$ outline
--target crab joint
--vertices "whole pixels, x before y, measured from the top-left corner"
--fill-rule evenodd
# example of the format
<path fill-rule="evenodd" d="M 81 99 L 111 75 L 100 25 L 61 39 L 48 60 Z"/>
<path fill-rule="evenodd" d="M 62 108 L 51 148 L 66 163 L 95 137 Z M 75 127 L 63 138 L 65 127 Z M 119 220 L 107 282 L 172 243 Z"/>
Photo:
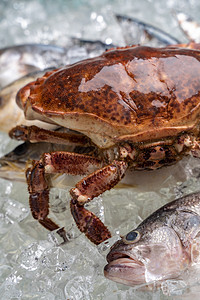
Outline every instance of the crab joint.
<path fill-rule="evenodd" d="M 184 140 L 184 145 L 187 147 L 191 147 L 193 145 L 194 141 L 194 139 L 190 136 L 189 135 L 185 137 Z"/>
<path fill-rule="evenodd" d="M 120 157 L 122 158 L 126 158 L 128 155 L 133 161 L 136 155 L 136 150 L 131 147 L 131 145 L 127 144 L 126 144 L 122 147 L 120 147 Z"/>
<path fill-rule="evenodd" d="M 89 201 L 90 199 L 86 196 L 88 195 L 82 195 L 79 189 L 77 188 L 73 188 L 75 189 L 72 189 L 70 193 L 72 197 L 76 199 L 79 204 L 79 205 L 83 205 Z"/>

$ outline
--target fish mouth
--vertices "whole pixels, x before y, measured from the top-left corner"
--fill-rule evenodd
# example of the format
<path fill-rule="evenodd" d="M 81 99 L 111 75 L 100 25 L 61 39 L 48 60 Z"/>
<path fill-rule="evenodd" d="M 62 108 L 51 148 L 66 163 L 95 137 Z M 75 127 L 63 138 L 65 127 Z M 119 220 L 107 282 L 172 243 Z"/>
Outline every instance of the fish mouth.
<path fill-rule="evenodd" d="M 127 252 L 113 252 L 113 254 L 112 251 L 108 254 L 107 259 L 108 263 L 105 267 L 104 269 L 104 273 L 105 277 L 116 282 L 124 284 L 130 286 L 140 285 L 146 283 L 145 276 L 145 265 L 140 261 L 131 255 L 127 254 Z"/>

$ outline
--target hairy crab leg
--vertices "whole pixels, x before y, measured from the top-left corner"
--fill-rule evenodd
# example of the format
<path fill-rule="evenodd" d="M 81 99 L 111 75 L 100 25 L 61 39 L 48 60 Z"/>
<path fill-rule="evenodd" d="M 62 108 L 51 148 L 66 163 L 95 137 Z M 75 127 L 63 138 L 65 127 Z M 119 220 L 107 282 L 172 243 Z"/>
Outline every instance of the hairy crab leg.
<path fill-rule="evenodd" d="M 104 167 L 87 176 L 77 183 L 75 188 L 71 189 L 70 194 L 71 192 L 72 197 L 71 204 L 71 211 L 75 221 L 80 231 L 84 233 L 94 244 L 99 244 L 107 239 L 111 237 L 111 234 L 105 225 L 101 222 L 99 218 L 89 211 L 84 208 L 84 204 L 87 203 L 104 192 L 114 187 L 123 177 L 128 166 L 127 162 L 121 161 L 113 161 L 111 164 Z"/>
<path fill-rule="evenodd" d="M 80 134 L 72 133 L 68 133 L 57 131 L 53 131 L 40 128 L 36 126 L 28 126 L 20 125 L 22 126 L 17 126 L 10 130 L 9 134 L 10 138 L 18 140 L 29 141 L 32 143 L 39 142 L 47 142 L 51 141 L 51 143 L 61 144 L 72 145 L 72 144 L 79 145 L 85 145 L 90 143 L 90 139 L 85 136 Z"/>
<path fill-rule="evenodd" d="M 66 241 L 67 239 L 64 228 L 60 229 L 58 225 L 51 220 L 48 216 L 49 212 L 49 187 L 47 179 L 45 175 L 55 173 L 66 173 L 74 175 L 83 175 L 88 174 L 94 171 L 94 170 L 102 167 L 102 163 L 99 159 L 84 155 L 80 154 L 72 153 L 61 151 L 57 151 L 50 153 L 44 153 L 41 158 L 40 161 L 36 161 L 33 165 L 33 167 L 28 169 L 26 174 L 27 176 L 28 190 L 30 195 L 29 202 L 32 214 L 35 219 L 42 225 L 47 229 L 51 231 L 59 229 L 58 234 Z"/>
<path fill-rule="evenodd" d="M 49 210 L 49 190 L 48 183 L 46 180 L 44 167 L 42 163 L 38 161 L 33 166 L 33 167 L 28 169 L 26 173 L 27 177 L 28 189 L 30 195 L 29 198 L 29 203 L 31 210 L 33 218 L 37 220 L 47 229 L 51 231 L 59 229 L 59 226 L 50 219 L 48 218 Z"/>

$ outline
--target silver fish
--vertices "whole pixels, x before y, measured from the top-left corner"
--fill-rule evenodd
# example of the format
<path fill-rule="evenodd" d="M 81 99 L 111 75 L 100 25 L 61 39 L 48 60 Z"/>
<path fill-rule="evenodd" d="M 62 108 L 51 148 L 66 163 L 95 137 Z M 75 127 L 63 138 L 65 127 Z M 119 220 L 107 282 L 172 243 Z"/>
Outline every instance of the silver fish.
<path fill-rule="evenodd" d="M 143 22 L 135 18 L 120 15 L 116 15 L 116 18 L 123 30 L 124 38 L 127 45 L 134 44 L 148 45 L 149 46 L 157 47 L 169 45 L 179 44 L 181 42 L 180 41 L 169 34 L 158 28 L 149 24 Z"/>
<path fill-rule="evenodd" d="M 17 105 L 15 99 L 16 94 L 19 89 L 26 84 L 37 79 L 39 77 L 43 76 L 44 73 L 53 69 L 51 68 L 41 71 L 37 71 L 29 74 L 13 82 L 0 90 L 0 131 L 7 132 L 7 133 L 14 127 L 21 124 L 26 125 L 35 125 L 40 126 L 43 128 L 49 129 L 53 129 L 56 127 L 49 124 L 42 122 L 29 121 L 25 119 L 23 110 L 20 109 Z"/>
<path fill-rule="evenodd" d="M 193 42 L 199 43 L 200 41 L 200 24 L 184 13 L 182 12 L 173 12 L 173 14 L 177 20 L 180 28 L 188 39 Z"/>
<path fill-rule="evenodd" d="M 189 268 L 195 264 L 200 264 L 200 193 L 194 193 L 171 202 L 165 205 L 156 211 L 145 220 L 135 229 L 131 231 L 120 240 L 113 245 L 107 256 L 108 263 L 105 267 L 104 272 L 107 278 L 122 284 L 133 286 L 138 285 L 151 285 L 155 281 L 158 285 L 164 280 L 178 278 Z"/>
<path fill-rule="evenodd" d="M 68 62 L 67 57 L 66 49 L 64 48 L 52 45 L 34 44 L 26 44 L 22 45 L 17 45 L 1 49 L 0 50 L 0 88 L 7 85 L 13 81 L 29 73 L 33 72 L 37 70 L 42 70 L 51 67 L 55 67 L 64 65 Z"/>

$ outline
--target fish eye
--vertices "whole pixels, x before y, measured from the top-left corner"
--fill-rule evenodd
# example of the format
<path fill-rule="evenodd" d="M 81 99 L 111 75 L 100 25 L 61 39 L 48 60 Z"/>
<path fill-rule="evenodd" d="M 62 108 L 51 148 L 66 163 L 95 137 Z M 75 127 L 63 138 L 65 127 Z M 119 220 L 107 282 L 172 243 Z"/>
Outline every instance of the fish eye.
<path fill-rule="evenodd" d="M 21 144 L 14 149 L 14 154 L 18 156 L 20 156 L 26 153 L 28 149 L 28 147 L 27 143 L 22 143 L 24 144 Z"/>
<path fill-rule="evenodd" d="M 140 238 L 140 233 L 137 231 L 132 231 L 130 232 L 124 237 L 123 238 L 124 243 L 129 244 L 129 243 L 133 243 L 137 242 Z"/>

